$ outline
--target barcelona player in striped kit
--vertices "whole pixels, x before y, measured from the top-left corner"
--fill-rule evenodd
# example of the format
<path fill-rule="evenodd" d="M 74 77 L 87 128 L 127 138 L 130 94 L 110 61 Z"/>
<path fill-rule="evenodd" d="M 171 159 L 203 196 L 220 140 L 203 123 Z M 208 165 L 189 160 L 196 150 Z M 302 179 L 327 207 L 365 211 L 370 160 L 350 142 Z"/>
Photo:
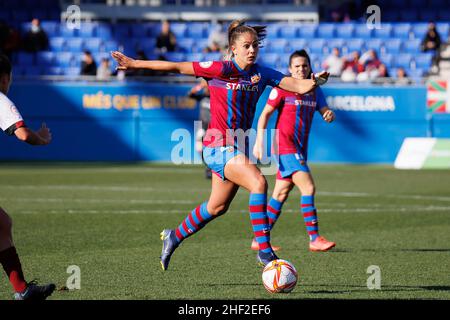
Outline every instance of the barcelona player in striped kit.
<path fill-rule="evenodd" d="M 270 200 L 267 207 L 267 212 L 271 230 L 280 215 L 282 207 L 294 185 L 298 187 L 301 193 L 300 207 L 310 240 L 309 247 L 310 251 L 326 251 L 334 247 L 335 243 L 327 240 L 319 234 L 318 220 L 314 202 L 315 188 L 314 181 L 307 163 L 307 152 L 309 135 L 314 114 L 317 110 L 326 122 L 332 122 L 335 118 L 334 112 L 328 107 L 320 87 L 305 94 L 294 93 L 278 88 L 273 88 L 258 121 L 258 129 L 257 138 L 254 148 L 254 156 L 261 159 L 263 147 L 264 131 L 271 115 L 278 109 L 278 116 L 276 124 L 277 131 L 274 149 L 278 160 L 278 169 L 276 183 Z M 312 73 L 309 56 L 305 50 L 300 50 L 291 54 L 289 61 L 289 71 L 294 78 L 303 79 L 310 78 Z M 252 250 L 257 246 L 252 242 Z"/>
<path fill-rule="evenodd" d="M 167 270 L 171 256 L 180 243 L 198 231 L 215 218 L 225 213 L 239 188 L 243 187 L 250 192 L 249 209 L 254 235 L 258 243 L 257 261 L 264 265 L 277 258 L 272 250 L 266 209 L 267 201 L 267 182 L 255 164 L 250 161 L 246 153 L 245 131 L 251 127 L 257 101 L 266 86 L 278 86 L 284 89 L 302 93 L 309 92 L 318 86 L 318 79 L 294 79 L 272 69 L 259 66 L 256 61 L 260 44 L 265 34 L 265 26 L 248 26 L 243 22 L 235 20 L 231 23 L 228 30 L 229 48 L 232 60 L 225 61 L 191 62 L 145 61 L 131 59 L 119 52 L 113 52 L 112 56 L 118 63 L 118 69 L 137 68 L 145 68 L 153 70 L 179 73 L 203 78 L 207 81 L 210 94 L 211 120 L 203 141 L 203 159 L 213 172 L 211 193 L 208 201 L 201 204 L 191 211 L 176 229 L 165 229 L 161 234 L 163 247 L 160 259 L 163 270 Z M 325 81 L 329 74 L 323 71 L 319 76 Z"/>

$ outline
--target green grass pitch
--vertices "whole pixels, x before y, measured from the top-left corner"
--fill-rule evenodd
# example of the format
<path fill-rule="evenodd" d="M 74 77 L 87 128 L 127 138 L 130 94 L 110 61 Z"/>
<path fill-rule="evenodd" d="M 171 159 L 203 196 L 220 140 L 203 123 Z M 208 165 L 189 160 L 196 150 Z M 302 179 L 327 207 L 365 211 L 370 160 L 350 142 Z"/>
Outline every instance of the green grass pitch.
<path fill-rule="evenodd" d="M 316 203 L 321 234 L 338 244 L 332 252 L 312 253 L 307 250 L 308 241 L 303 220 L 299 212 L 299 191 L 293 190 L 271 235 L 273 244 L 283 246 L 278 257 L 291 261 L 298 269 L 299 279 L 296 288 L 289 294 L 274 295 L 265 291 L 261 281 L 261 268 L 256 265 L 255 252 L 250 250 L 252 234 L 248 211 L 248 192 L 240 190 L 227 213 L 209 224 L 200 232 L 185 241 L 175 252 L 168 271 L 162 272 L 159 262 L 161 244 L 159 234 L 163 228 L 175 228 L 194 207 L 208 198 L 210 182 L 204 178 L 203 167 L 141 164 L 60 164 L 56 163 L 22 164 L 0 163 L 0 205 L 13 217 L 15 242 L 27 280 L 36 278 L 42 283 L 54 281 L 59 288 L 66 285 L 69 265 L 77 265 L 81 271 L 81 289 L 56 291 L 50 298 L 59 300 L 88 299 L 312 299 L 450 299 L 450 170 L 400 171 L 387 166 L 311 165 L 317 188 Z M 381 289 L 369 290 L 367 268 L 374 265 L 381 270 Z M 12 299 L 12 290 L 3 270 L 0 274 L 0 299 Z M 268 176 L 269 192 L 273 189 L 274 177 Z"/>

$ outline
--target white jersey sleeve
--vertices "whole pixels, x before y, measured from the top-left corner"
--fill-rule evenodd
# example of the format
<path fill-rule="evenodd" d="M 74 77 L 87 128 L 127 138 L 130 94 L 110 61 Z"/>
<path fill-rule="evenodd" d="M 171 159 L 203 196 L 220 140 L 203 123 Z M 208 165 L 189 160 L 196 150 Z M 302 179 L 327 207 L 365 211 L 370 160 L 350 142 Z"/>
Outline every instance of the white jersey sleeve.
<path fill-rule="evenodd" d="M 20 113 L 11 100 L 7 96 L 0 92 L 0 129 L 8 134 L 13 134 L 15 129 L 24 126 L 22 117 Z"/>

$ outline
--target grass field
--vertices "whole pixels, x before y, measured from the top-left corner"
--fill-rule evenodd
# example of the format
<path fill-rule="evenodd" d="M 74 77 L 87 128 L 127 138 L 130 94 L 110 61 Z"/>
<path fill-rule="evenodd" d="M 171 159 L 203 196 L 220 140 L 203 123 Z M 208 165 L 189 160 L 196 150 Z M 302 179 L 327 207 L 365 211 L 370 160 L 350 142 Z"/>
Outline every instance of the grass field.
<path fill-rule="evenodd" d="M 247 207 L 248 193 L 244 190 L 239 191 L 227 214 L 212 222 L 199 233 L 188 239 L 175 252 L 168 271 L 162 272 L 159 262 L 161 246 L 159 234 L 163 228 L 175 228 L 195 206 L 208 198 L 210 181 L 204 179 L 203 167 L 139 164 L 20 164 L 0 163 L 0 205 L 13 217 L 15 243 L 22 260 L 23 269 L 28 279 L 38 278 L 40 282 L 54 281 L 58 287 L 64 286 L 68 277 L 67 268 L 71 265 L 79 265 L 81 272 L 81 290 L 56 291 L 50 299 L 304 299 L 450 299 L 450 170 L 399 171 L 387 166 L 311 165 L 318 190 L 316 198 L 321 234 L 338 243 L 335 250 L 327 253 L 312 253 L 307 250 L 307 234 L 298 209 L 299 195 L 295 189 L 284 207 L 283 213 L 272 233 L 272 244 L 283 246 L 278 256 L 294 263 L 299 273 L 298 286 L 289 294 L 272 295 L 265 291 L 261 281 L 261 268 L 256 265 L 255 253 L 249 249 L 252 235 Z M 380 266 L 381 274 L 381 290 L 367 289 L 367 268 L 372 265 Z M 12 298 L 12 290 L 2 271 L 0 278 L 0 300 Z M 271 189 L 274 181 L 272 176 L 267 178 Z"/>

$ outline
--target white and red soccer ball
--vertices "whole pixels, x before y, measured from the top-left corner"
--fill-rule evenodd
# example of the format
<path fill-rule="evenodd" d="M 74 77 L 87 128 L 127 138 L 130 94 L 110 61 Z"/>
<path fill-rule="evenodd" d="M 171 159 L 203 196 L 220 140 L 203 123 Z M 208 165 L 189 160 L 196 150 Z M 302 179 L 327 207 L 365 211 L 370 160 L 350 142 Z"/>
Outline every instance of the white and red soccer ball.
<path fill-rule="evenodd" d="M 262 278 L 264 286 L 266 290 L 272 293 L 288 293 L 292 291 L 296 285 L 297 281 L 297 272 L 293 264 L 288 261 L 280 259 L 272 261 L 266 265 L 262 273 Z"/>

